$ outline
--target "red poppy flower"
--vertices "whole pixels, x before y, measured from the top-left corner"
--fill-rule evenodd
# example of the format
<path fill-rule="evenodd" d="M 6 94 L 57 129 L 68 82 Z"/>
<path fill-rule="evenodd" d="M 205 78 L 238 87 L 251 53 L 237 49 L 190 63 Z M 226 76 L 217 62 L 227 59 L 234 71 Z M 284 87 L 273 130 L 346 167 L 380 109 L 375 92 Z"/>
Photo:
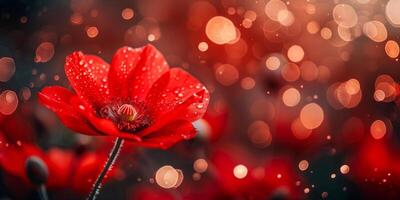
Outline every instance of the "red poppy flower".
<path fill-rule="evenodd" d="M 196 132 L 191 123 L 202 117 L 206 110 L 209 98 L 209 94 L 205 87 L 196 79 L 180 68 L 170 68 L 161 54 L 151 45 L 140 48 L 123 47 L 117 51 L 109 65 L 99 57 L 92 55 L 85 55 L 81 52 L 75 52 L 66 57 L 65 70 L 66 74 L 76 94 L 64 88 L 56 86 L 44 88 L 39 94 L 39 99 L 45 106 L 54 111 L 67 127 L 79 133 L 90 135 L 104 135 L 118 137 L 130 140 L 138 145 L 150 147 L 168 148 L 180 140 L 192 138 Z"/>

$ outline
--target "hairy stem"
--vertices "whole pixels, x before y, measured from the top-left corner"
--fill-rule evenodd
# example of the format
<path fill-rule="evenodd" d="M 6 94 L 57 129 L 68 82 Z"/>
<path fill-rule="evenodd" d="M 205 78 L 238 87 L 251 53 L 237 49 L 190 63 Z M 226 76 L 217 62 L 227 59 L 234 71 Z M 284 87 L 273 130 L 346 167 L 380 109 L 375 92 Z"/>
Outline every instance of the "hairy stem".
<path fill-rule="evenodd" d="M 115 141 L 113 148 L 111 150 L 107 160 L 104 167 L 101 172 L 98 176 L 89 195 L 87 199 L 90 200 L 95 200 L 97 196 L 100 192 L 100 187 L 101 189 L 102 182 L 107 173 L 110 169 L 114 163 L 116 159 L 117 158 L 123 143 L 123 139 L 121 138 L 117 138 Z"/>
<path fill-rule="evenodd" d="M 48 198 L 46 188 L 44 184 L 43 184 L 39 186 L 38 190 L 39 196 L 41 200 L 48 200 Z"/>

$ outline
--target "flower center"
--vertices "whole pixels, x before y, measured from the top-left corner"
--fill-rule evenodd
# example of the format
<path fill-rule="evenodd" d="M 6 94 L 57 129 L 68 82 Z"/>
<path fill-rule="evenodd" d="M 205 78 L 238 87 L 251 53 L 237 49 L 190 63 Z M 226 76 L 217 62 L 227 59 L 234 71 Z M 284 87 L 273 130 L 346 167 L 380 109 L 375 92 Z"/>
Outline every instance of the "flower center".
<path fill-rule="evenodd" d="M 117 100 L 110 103 L 100 108 L 97 113 L 102 118 L 108 119 L 114 122 L 118 129 L 122 131 L 134 133 L 144 129 L 148 127 L 152 122 L 151 116 L 150 115 L 144 104 L 127 100 Z"/>
<path fill-rule="evenodd" d="M 132 105 L 128 104 L 124 104 L 119 107 L 117 112 L 119 116 L 120 116 L 122 120 L 130 122 L 134 121 L 138 114 L 137 110 Z"/>

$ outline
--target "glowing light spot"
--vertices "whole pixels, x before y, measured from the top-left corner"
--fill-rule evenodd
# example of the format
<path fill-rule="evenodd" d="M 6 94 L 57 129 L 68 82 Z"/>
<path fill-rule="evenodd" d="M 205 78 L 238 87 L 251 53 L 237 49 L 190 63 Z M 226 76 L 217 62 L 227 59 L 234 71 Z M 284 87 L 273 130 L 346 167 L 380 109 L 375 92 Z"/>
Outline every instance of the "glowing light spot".
<path fill-rule="evenodd" d="M 338 36 L 344 41 L 349 42 L 353 40 L 354 40 L 354 38 L 359 36 L 358 33 L 358 32 L 353 31 L 356 29 L 352 28 L 348 28 L 340 26 L 338 26 L 337 29 Z"/>
<path fill-rule="evenodd" d="M 15 71 L 15 63 L 13 58 L 8 57 L 4 57 L 0 59 L 0 81 L 2 82 L 6 82 L 14 75 Z"/>
<path fill-rule="evenodd" d="M 230 15 L 234 15 L 236 13 L 236 9 L 233 7 L 229 7 L 227 11 L 228 14 Z"/>
<path fill-rule="evenodd" d="M 247 176 L 248 170 L 246 166 L 240 164 L 240 165 L 235 166 L 233 170 L 233 173 L 236 178 L 241 179 L 245 178 Z"/>
<path fill-rule="evenodd" d="M 293 13 L 288 10 L 282 10 L 278 12 L 278 20 L 281 25 L 286 26 L 290 26 L 294 23 L 295 19 Z"/>
<path fill-rule="evenodd" d="M 382 22 L 375 20 L 374 21 L 370 21 L 365 23 L 363 26 L 363 30 L 364 34 L 372 40 L 376 42 L 382 42 L 386 40 L 388 35 L 387 30 L 385 26 Z"/>
<path fill-rule="evenodd" d="M 324 113 L 322 109 L 318 104 L 314 103 L 309 103 L 302 108 L 300 114 L 300 119 L 305 128 L 310 129 L 314 129 L 319 127 L 322 123 L 324 119 Z"/>
<path fill-rule="evenodd" d="M 218 82 L 225 86 L 229 86 L 235 83 L 239 78 L 239 73 L 237 69 L 233 66 L 229 64 L 223 64 L 218 66 L 215 72 L 215 75 Z"/>
<path fill-rule="evenodd" d="M 285 105 L 289 107 L 293 107 L 297 105 L 300 101 L 301 97 L 300 93 L 297 89 L 293 88 L 288 88 L 290 89 L 285 90 L 282 95 L 282 100 Z"/>
<path fill-rule="evenodd" d="M 308 3 L 305 8 L 305 12 L 310 15 L 312 15 L 316 13 L 316 6 L 312 4 Z"/>
<path fill-rule="evenodd" d="M 312 132 L 311 130 L 304 127 L 299 118 L 297 118 L 292 122 L 291 126 L 291 130 L 295 138 L 302 140 L 306 139 L 310 136 Z"/>
<path fill-rule="evenodd" d="M 356 79 L 351 79 L 347 81 L 346 81 L 345 85 L 345 89 L 348 94 L 353 95 L 357 94 L 360 90 L 360 84 L 358 80 Z"/>
<path fill-rule="evenodd" d="M 385 45 L 385 51 L 387 55 L 391 58 L 397 58 L 400 52 L 399 46 L 397 42 L 393 40 L 388 40 Z"/>
<path fill-rule="evenodd" d="M 385 98 L 385 92 L 381 90 L 376 90 L 374 93 L 374 99 L 378 102 L 380 102 L 384 100 Z"/>
<path fill-rule="evenodd" d="M 358 21 L 358 17 L 356 12 L 353 7 L 347 4 L 339 4 L 335 6 L 333 10 L 333 18 L 336 23 L 340 26 L 348 28 L 354 27 L 357 23 Z"/>
<path fill-rule="evenodd" d="M 240 42 L 241 37 L 241 33 L 239 29 L 237 28 L 235 28 L 236 34 L 236 38 L 228 42 L 228 44 L 234 44 L 238 42 L 239 40 Z M 243 39 L 242 41 L 245 43 L 246 43 Z"/>
<path fill-rule="evenodd" d="M 329 68 L 325 66 L 321 65 L 322 66 L 318 66 L 318 76 L 319 74 L 318 79 L 319 81 L 324 82 L 328 81 L 330 77 L 330 73 L 331 73 Z"/>
<path fill-rule="evenodd" d="M 26 16 L 23 16 L 20 18 L 20 22 L 23 24 L 27 23 L 28 19 Z"/>
<path fill-rule="evenodd" d="M 323 28 L 322 28 L 320 33 L 322 38 L 326 40 L 328 40 L 332 38 L 332 32 L 329 28 L 325 27 Z"/>
<path fill-rule="evenodd" d="M 293 63 L 288 63 L 282 68 L 281 72 L 281 76 L 282 74 L 283 79 L 289 82 L 293 82 L 299 79 L 300 75 L 300 70 L 297 64 Z"/>
<path fill-rule="evenodd" d="M 147 37 L 148 41 L 153 42 L 151 41 L 155 41 L 156 38 L 154 34 L 149 34 Z"/>
<path fill-rule="evenodd" d="M 36 55 L 34 60 L 36 61 L 34 62 L 40 62 L 44 63 L 50 61 L 54 55 L 54 46 L 52 43 L 48 42 L 42 42 L 36 49 Z"/>
<path fill-rule="evenodd" d="M 385 12 L 386 16 L 388 20 L 393 26 L 398 27 L 400 26 L 400 12 L 399 14 L 400 6 L 400 1 L 396 0 L 389 0 L 387 4 L 386 3 Z"/>
<path fill-rule="evenodd" d="M 79 13 L 73 13 L 70 18 L 70 20 L 71 24 L 75 25 L 79 25 L 83 23 L 83 16 Z"/>
<path fill-rule="evenodd" d="M 248 50 L 248 46 L 245 40 L 239 38 L 238 40 L 233 43 L 226 44 L 224 47 L 226 53 L 229 58 L 237 59 L 241 58 L 246 55 L 246 54 Z"/>
<path fill-rule="evenodd" d="M 356 79 L 349 79 L 351 80 L 339 84 L 339 88 L 338 86 L 335 91 L 335 96 L 340 103 L 346 108 L 353 108 L 357 106 L 360 103 L 362 95 L 360 84 Z"/>
<path fill-rule="evenodd" d="M 264 10 L 267 16 L 271 19 L 275 21 L 279 21 L 279 17 L 278 16 L 280 11 L 285 10 L 287 10 L 287 6 L 286 5 L 283 1 L 277 0 L 269 0 L 266 5 Z"/>
<path fill-rule="evenodd" d="M 385 123 L 381 120 L 376 120 L 371 124 L 370 131 L 371 134 L 374 139 L 378 140 L 384 137 L 386 133 L 387 129 Z"/>
<path fill-rule="evenodd" d="M 301 160 L 298 165 L 298 168 L 302 171 L 306 171 L 307 170 L 309 166 L 309 162 L 306 160 Z"/>
<path fill-rule="evenodd" d="M 358 81 L 354 79 L 350 79 L 350 81 L 347 81 L 343 83 L 340 83 L 338 87 L 335 90 L 335 96 L 340 104 L 346 108 L 351 108 L 355 107 L 360 103 L 362 96 L 360 85 Z"/>
<path fill-rule="evenodd" d="M 300 68 L 301 72 L 301 76 L 303 80 L 308 81 L 312 81 L 318 78 L 318 76 L 319 72 L 317 67 L 313 62 L 309 61 L 305 61 L 301 64 Z"/>
<path fill-rule="evenodd" d="M 156 183 L 161 187 L 168 189 L 171 188 L 177 188 L 182 183 L 183 179 L 183 175 L 182 171 L 174 168 L 171 166 L 167 165 L 158 169 L 155 176 Z"/>
<path fill-rule="evenodd" d="M 92 27 L 88 27 L 86 31 L 87 35 L 89 38 L 93 38 L 97 37 L 97 36 L 99 33 L 98 29 L 96 28 L 98 27 L 90 26 Z"/>
<path fill-rule="evenodd" d="M 375 91 L 374 96 L 375 100 L 379 101 L 390 102 L 395 100 L 398 94 L 398 90 L 396 88 L 398 87 L 397 84 L 391 76 L 384 74 L 379 76 L 378 76 L 375 82 Z"/>
<path fill-rule="evenodd" d="M 279 68 L 281 64 L 281 62 L 279 58 L 275 56 L 271 56 L 267 58 L 265 63 L 266 67 L 270 70 L 274 70 L 272 71 L 279 69 Z"/>
<path fill-rule="evenodd" d="M 318 33 L 319 29 L 320 31 L 320 25 L 315 21 L 311 21 L 309 22 L 308 22 L 306 27 L 307 31 L 311 34 L 315 34 Z"/>
<path fill-rule="evenodd" d="M 134 17 L 134 13 L 133 9 L 129 8 L 126 8 L 122 10 L 121 15 L 124 20 L 129 20 L 133 18 Z"/>
<path fill-rule="evenodd" d="M 204 52 L 208 50 L 208 44 L 205 42 L 200 42 L 198 45 L 198 49 L 202 52 Z"/>
<path fill-rule="evenodd" d="M 207 22 L 205 33 L 206 32 L 207 37 L 214 43 L 222 45 L 222 44 L 226 44 L 237 38 L 236 28 L 230 19 L 221 16 L 217 16 L 212 18 Z"/>
<path fill-rule="evenodd" d="M 254 21 L 255 21 L 257 17 L 257 13 L 256 12 L 252 10 L 249 10 L 245 12 L 244 17 L 244 18 L 248 19 L 253 22 Z"/>
<path fill-rule="evenodd" d="M 60 76 L 58 75 L 54 75 L 53 79 L 56 81 L 59 81 L 60 80 Z"/>
<path fill-rule="evenodd" d="M 198 159 L 194 162 L 193 166 L 194 170 L 199 173 L 203 173 L 207 170 L 208 166 L 208 164 L 206 160 L 204 159 Z"/>
<path fill-rule="evenodd" d="M 304 51 L 302 47 L 298 45 L 295 45 L 291 46 L 288 50 L 287 55 L 290 61 L 291 60 L 293 62 L 297 62 L 301 61 L 304 57 Z"/>
<path fill-rule="evenodd" d="M 350 170 L 350 167 L 347 165 L 342 165 L 340 168 L 340 172 L 343 174 L 348 174 Z"/>
<path fill-rule="evenodd" d="M 248 135 L 251 142 L 257 146 L 257 147 L 262 148 L 266 147 L 270 145 L 272 141 L 272 134 L 271 134 L 269 125 L 263 121 L 259 120 L 254 122 L 249 126 L 248 131 Z"/>
<path fill-rule="evenodd" d="M 0 95 L 0 113 L 4 115 L 11 115 L 17 109 L 18 103 L 18 98 L 17 94 L 13 91 L 9 90 L 4 90 Z"/>
<path fill-rule="evenodd" d="M 29 100 L 29 99 L 31 96 L 31 90 L 27 87 L 23 87 L 21 91 L 21 95 L 22 97 L 25 101 Z"/>
<path fill-rule="evenodd" d="M 250 77 L 246 77 L 242 79 L 241 82 L 241 87 L 246 90 L 250 90 L 250 89 L 254 88 L 256 83 L 254 79 Z"/>
<path fill-rule="evenodd" d="M 193 173 L 192 178 L 194 181 L 199 181 L 201 178 L 202 177 L 201 174 L 196 172 L 197 173 Z"/>
<path fill-rule="evenodd" d="M 246 18 L 247 19 L 245 19 L 242 21 L 242 25 L 243 27 L 248 29 L 251 28 L 251 27 L 253 23 L 251 20 Z"/>

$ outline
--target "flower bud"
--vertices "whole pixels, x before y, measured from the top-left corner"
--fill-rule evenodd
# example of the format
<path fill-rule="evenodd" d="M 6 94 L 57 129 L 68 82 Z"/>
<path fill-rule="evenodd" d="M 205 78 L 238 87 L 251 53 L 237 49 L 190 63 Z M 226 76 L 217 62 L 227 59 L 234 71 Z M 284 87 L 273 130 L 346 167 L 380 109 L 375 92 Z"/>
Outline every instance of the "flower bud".
<path fill-rule="evenodd" d="M 31 183 L 37 185 L 41 185 L 46 183 L 48 176 L 48 170 L 47 166 L 44 162 L 43 160 L 36 156 L 31 156 L 26 160 L 25 164 L 25 168 L 26 174 Z"/>

